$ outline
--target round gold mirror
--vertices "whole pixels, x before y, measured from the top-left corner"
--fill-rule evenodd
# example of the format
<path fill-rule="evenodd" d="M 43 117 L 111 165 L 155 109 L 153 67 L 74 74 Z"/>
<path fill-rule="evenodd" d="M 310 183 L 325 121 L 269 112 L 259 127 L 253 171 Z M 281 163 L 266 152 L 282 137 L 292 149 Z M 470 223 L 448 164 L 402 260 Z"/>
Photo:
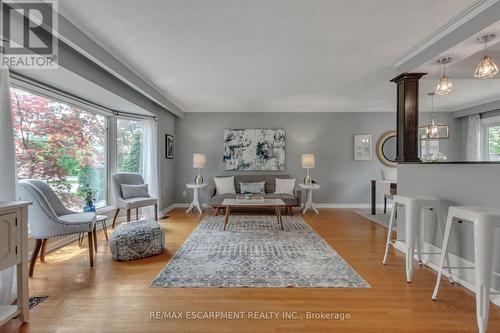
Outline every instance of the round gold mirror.
<path fill-rule="evenodd" d="M 397 167 L 396 158 L 396 150 L 397 144 L 396 131 L 389 131 L 383 134 L 382 134 L 377 143 L 376 148 L 377 157 L 381 163 L 389 167 Z"/>

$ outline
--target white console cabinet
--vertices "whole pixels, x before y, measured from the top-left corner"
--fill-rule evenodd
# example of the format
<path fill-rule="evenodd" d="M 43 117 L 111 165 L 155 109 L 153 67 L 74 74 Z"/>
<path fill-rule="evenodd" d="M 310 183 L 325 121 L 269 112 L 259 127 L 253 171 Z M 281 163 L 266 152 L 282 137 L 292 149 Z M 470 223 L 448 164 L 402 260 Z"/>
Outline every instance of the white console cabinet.
<path fill-rule="evenodd" d="M 0 304 L 0 326 L 12 318 L 18 316 L 22 322 L 27 322 L 29 319 L 28 299 L 29 301 L 28 282 L 28 207 L 30 202 L 17 201 L 15 202 L 0 202 L 0 271 L 13 266 L 17 266 L 17 305 L 5 304 Z"/>

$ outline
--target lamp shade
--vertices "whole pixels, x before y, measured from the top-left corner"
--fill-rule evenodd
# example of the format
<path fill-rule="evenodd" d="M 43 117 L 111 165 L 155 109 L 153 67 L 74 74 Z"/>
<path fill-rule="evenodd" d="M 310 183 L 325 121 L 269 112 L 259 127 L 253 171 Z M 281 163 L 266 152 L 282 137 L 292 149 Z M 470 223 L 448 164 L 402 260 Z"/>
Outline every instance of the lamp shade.
<path fill-rule="evenodd" d="M 193 156 L 193 168 L 205 168 L 206 166 L 206 155 L 201 153 L 194 153 Z"/>
<path fill-rule="evenodd" d="M 449 78 L 445 75 L 443 77 L 439 79 L 438 83 L 435 90 L 435 93 L 442 96 L 450 94 L 453 90 L 453 85 Z"/>
<path fill-rule="evenodd" d="M 302 154 L 302 168 L 314 168 L 315 166 L 315 155 L 313 154 Z"/>
<path fill-rule="evenodd" d="M 491 57 L 485 55 L 481 60 L 476 69 L 474 75 L 477 79 L 478 78 L 484 79 L 491 78 L 497 74 L 499 70 L 497 66 Z"/>

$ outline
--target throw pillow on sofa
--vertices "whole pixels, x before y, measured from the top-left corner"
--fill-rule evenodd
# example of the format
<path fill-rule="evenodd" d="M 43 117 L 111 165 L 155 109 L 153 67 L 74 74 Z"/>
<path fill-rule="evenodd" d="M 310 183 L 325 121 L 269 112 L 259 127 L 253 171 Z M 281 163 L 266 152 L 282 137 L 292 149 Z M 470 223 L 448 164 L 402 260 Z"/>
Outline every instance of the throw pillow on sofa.
<path fill-rule="evenodd" d="M 275 194 L 289 194 L 293 195 L 294 193 L 295 183 L 296 179 L 283 179 L 277 178 L 275 179 L 276 185 L 275 190 Z"/>
<path fill-rule="evenodd" d="M 242 194 L 250 193 L 251 194 L 265 194 L 265 181 L 261 181 L 263 182 L 249 182 L 251 183 L 240 182 L 240 189 Z"/>
<path fill-rule="evenodd" d="M 236 192 L 234 184 L 234 176 L 230 176 L 232 177 L 214 177 L 214 179 L 216 187 L 216 192 L 218 195 L 227 194 L 235 194 Z"/>

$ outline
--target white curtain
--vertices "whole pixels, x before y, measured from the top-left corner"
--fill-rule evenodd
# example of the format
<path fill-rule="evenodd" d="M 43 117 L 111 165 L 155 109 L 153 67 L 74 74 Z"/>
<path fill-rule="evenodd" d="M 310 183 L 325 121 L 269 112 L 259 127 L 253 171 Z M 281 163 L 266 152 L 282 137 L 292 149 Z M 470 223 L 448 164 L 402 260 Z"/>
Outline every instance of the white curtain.
<path fill-rule="evenodd" d="M 0 201 L 14 201 L 16 198 L 16 174 L 15 155 L 14 134 L 10 98 L 10 85 L 9 72 L 8 68 L 0 67 Z M 16 272 L 15 267 L 16 266 L 0 271 L 0 304 L 11 304 L 16 298 L 16 287 L 15 278 Z"/>
<path fill-rule="evenodd" d="M 143 124 L 142 156 L 142 175 L 145 181 L 148 185 L 149 193 L 151 197 L 158 198 L 159 179 L 158 174 L 158 146 L 157 123 L 155 120 L 146 120 Z M 143 215 L 147 218 L 154 218 L 154 206 L 143 208 Z"/>
<path fill-rule="evenodd" d="M 466 153 L 466 161 L 477 161 L 481 160 L 481 122 L 479 114 L 474 114 L 469 116 L 467 120 L 467 130 Z"/>

